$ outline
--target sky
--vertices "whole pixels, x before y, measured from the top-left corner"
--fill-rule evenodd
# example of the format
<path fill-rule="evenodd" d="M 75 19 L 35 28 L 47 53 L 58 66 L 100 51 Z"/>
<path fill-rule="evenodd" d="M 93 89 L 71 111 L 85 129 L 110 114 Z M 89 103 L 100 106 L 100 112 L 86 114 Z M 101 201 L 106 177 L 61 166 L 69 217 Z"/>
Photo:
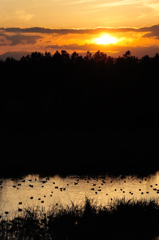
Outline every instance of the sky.
<path fill-rule="evenodd" d="M 83 53 L 87 51 L 94 52 L 99 50 L 105 52 L 109 55 L 118 56 L 130 50 L 133 55 L 141 57 L 145 55 L 154 56 L 159 50 L 159 0 L 44 0 L 1 0 L 0 15 L 0 54 L 10 51 L 25 51 L 32 52 L 36 51 L 43 52 L 47 51 L 53 53 L 56 51 L 66 50 L 70 53 L 77 52 Z"/>

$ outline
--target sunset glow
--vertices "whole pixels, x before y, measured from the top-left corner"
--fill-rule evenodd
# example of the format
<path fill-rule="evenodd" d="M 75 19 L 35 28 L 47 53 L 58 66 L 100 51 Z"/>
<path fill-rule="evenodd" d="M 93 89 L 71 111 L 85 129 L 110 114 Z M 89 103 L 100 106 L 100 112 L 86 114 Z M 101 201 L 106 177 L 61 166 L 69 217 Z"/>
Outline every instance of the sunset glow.
<path fill-rule="evenodd" d="M 115 44 L 117 41 L 118 40 L 114 37 L 109 36 L 111 35 L 102 35 L 102 36 L 96 39 L 96 43 L 100 45 L 101 44 L 105 45 L 108 44 Z"/>
<path fill-rule="evenodd" d="M 113 52 L 121 55 L 129 49 L 132 53 L 132 54 L 140 56 L 148 54 L 152 56 L 157 52 L 159 52 L 159 3 L 152 0 L 142 1 L 134 0 L 135 1 L 126 0 L 109 0 L 105 2 L 102 0 L 80 0 L 76 1 L 72 0 L 48 0 L 44 1 L 30 0 L 26 1 L 14 0 L 2 0 L 0 12 L 0 55 L 6 52 L 23 51 L 29 51 L 27 52 L 38 51 L 42 52 L 49 51 L 52 53 L 64 49 L 70 53 L 75 51 L 82 52 L 90 51 L 94 52 L 98 50 Z"/>
<path fill-rule="evenodd" d="M 105 240 L 159 240 L 159 104 L 159 0 L 0 0 L 0 91 L 1 99 L 0 104 L 1 116 L 0 185 L 0 240 L 10 239 L 25 240 L 47 239 L 58 240 Z"/>

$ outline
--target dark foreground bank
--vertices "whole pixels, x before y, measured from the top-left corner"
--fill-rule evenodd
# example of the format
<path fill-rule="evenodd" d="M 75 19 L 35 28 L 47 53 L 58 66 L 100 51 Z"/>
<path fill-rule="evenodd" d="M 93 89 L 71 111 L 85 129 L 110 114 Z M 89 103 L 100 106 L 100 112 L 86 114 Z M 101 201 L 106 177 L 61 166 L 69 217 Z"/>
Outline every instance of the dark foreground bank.
<path fill-rule="evenodd" d="M 75 158 L 71 160 L 67 158 L 57 159 L 52 160 L 50 159 L 29 159 L 25 161 L 21 159 L 21 161 L 12 160 L 9 164 L 7 161 L 7 165 L 0 165 L 0 178 L 17 178 L 25 176 L 29 174 L 39 174 L 40 177 L 44 177 L 58 175 L 65 178 L 67 176 L 73 175 L 84 176 L 96 176 L 103 175 L 116 176 L 120 176 L 135 175 L 139 177 L 145 177 L 149 175 L 155 174 L 159 169 L 159 165 L 158 161 L 152 161 L 150 157 L 145 158 L 139 162 L 137 160 L 129 159 L 124 161 L 119 159 L 115 159 L 111 158 L 102 160 L 98 158 L 92 158 L 88 159 L 82 158 L 81 159 Z"/>
<path fill-rule="evenodd" d="M 152 158 L 146 157 L 142 160 L 138 161 L 137 159 L 130 159 L 124 160 L 111 158 L 102 160 L 97 157 L 88 159 L 84 158 L 80 158 L 69 159 L 65 157 L 61 159 L 43 159 L 39 158 L 35 160 L 31 158 L 25 161 L 22 159 L 18 161 L 14 160 L 7 162 L 6 161 L 7 165 L 0 165 L 0 178 L 17 178 L 25 176 L 29 174 L 37 174 L 41 177 L 53 176 L 58 174 L 60 177 L 64 177 L 72 175 L 87 176 L 96 176 L 103 175 L 116 176 L 120 176 L 135 175 L 139 177 L 145 177 L 149 175 L 155 174 L 159 169 L 159 161 L 152 161 Z"/>
<path fill-rule="evenodd" d="M 0 222 L 0 239 L 15 239 L 19 240 L 34 239 L 42 240 L 47 239 L 66 240 L 100 239 L 115 240 L 119 239 L 132 240 L 130 239 L 151 240 L 157 239 L 159 235 L 159 205 L 152 200 L 148 202 L 144 201 L 129 201 L 127 202 L 123 199 L 111 203 L 109 207 L 98 207 L 89 200 L 87 198 L 84 207 L 73 206 L 70 208 L 64 209 L 62 206 L 58 212 L 55 207 L 48 213 L 41 212 L 37 209 L 27 209 L 20 217 L 16 217 L 11 221 L 6 221 L 4 220 Z"/>

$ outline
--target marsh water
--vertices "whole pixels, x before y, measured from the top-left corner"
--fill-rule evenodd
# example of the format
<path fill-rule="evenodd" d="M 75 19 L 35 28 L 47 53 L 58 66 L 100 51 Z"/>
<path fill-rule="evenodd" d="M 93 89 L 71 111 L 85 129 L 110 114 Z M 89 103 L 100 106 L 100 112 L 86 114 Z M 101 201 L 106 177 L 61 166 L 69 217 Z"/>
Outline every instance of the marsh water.
<path fill-rule="evenodd" d="M 19 215 L 26 209 L 30 207 L 37 207 L 42 210 L 47 212 L 47 211 L 51 210 L 53 206 L 58 210 L 61 206 L 65 207 L 70 206 L 73 204 L 76 204 L 80 206 L 85 203 L 86 197 L 92 200 L 96 205 L 103 206 L 107 206 L 113 201 L 117 199 L 125 198 L 127 200 L 131 199 L 136 200 L 147 199 L 145 200 L 154 199 L 158 202 L 159 196 L 159 172 L 156 172 L 154 175 L 150 175 L 146 177 L 142 178 L 135 176 L 130 175 L 125 177 L 121 176 L 116 177 L 112 177 L 108 175 L 102 176 L 90 176 L 92 177 L 84 176 L 70 176 L 63 178 L 57 175 L 48 177 L 42 178 L 38 175 L 28 175 L 22 178 L 14 179 L 9 178 L 5 179 L 0 178 L 0 218 L 6 218 L 11 219 Z"/>

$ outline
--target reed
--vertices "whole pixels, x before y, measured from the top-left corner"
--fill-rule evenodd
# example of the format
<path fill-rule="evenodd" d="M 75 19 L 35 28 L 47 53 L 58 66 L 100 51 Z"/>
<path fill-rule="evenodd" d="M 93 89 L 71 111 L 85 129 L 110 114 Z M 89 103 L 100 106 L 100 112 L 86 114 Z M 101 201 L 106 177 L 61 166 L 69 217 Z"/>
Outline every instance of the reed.
<path fill-rule="evenodd" d="M 91 200 L 86 198 L 84 206 L 77 206 L 72 203 L 72 207 L 65 207 L 61 206 L 58 211 L 56 205 L 48 212 L 42 211 L 38 208 L 26 209 L 20 217 L 16 217 L 12 220 L 6 220 L 2 219 L 0 222 L 0 239 L 7 240 L 13 239 L 22 240 L 40 239 L 67 240 L 99 239 L 116 240 L 120 239 L 129 240 L 133 239 L 154 240 L 159 236 L 159 204 L 154 200 L 146 201 L 137 201 L 133 200 L 125 201 L 125 199 L 116 199 L 110 203 L 108 207 L 97 206 L 97 204 Z"/>

